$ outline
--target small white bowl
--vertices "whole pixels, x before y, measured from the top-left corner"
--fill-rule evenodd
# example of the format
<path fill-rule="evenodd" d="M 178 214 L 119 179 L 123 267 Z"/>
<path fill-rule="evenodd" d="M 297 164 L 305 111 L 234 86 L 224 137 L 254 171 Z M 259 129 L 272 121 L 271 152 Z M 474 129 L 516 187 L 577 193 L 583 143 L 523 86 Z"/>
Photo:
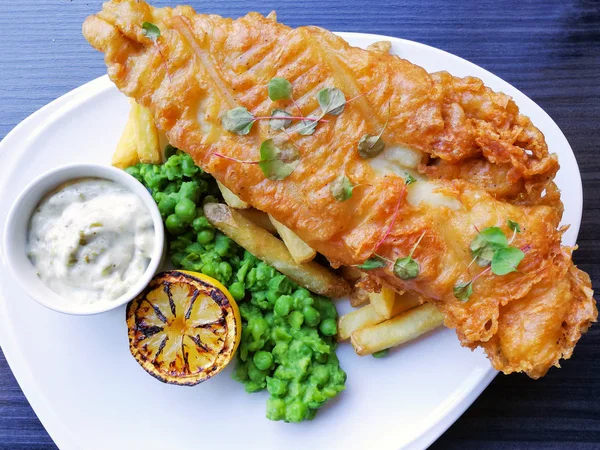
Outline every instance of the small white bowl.
<path fill-rule="evenodd" d="M 146 188 L 133 177 L 121 170 L 112 167 L 93 164 L 72 164 L 49 171 L 32 181 L 17 198 L 10 211 L 7 219 L 3 241 L 7 261 L 12 273 L 25 292 L 40 304 L 53 310 L 67 314 L 84 315 L 101 313 L 119 307 L 136 297 L 148 284 L 160 266 L 163 255 L 165 241 L 163 223 L 157 205 Z M 127 293 L 117 299 L 84 304 L 64 298 L 45 285 L 36 274 L 36 270 L 26 254 L 26 249 L 30 219 L 34 210 L 45 195 L 63 183 L 80 178 L 100 178 L 115 182 L 129 189 L 140 198 L 152 217 L 155 233 L 155 245 L 148 268 L 136 284 L 130 287 Z"/>

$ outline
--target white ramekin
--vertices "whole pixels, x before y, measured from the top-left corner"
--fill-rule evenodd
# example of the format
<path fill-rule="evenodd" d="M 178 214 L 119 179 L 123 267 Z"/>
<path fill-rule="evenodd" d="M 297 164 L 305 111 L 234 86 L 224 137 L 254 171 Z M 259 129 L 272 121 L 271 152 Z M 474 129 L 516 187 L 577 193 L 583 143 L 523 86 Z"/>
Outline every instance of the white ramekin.
<path fill-rule="evenodd" d="M 164 227 L 157 205 L 146 188 L 134 178 L 125 172 L 113 167 L 94 164 L 72 164 L 49 171 L 35 179 L 22 191 L 12 206 L 7 219 L 3 242 L 7 262 L 14 277 L 28 295 L 42 305 L 56 311 L 69 314 L 84 315 L 101 313 L 119 307 L 136 297 L 148 284 L 160 266 L 165 244 Z M 140 198 L 152 217 L 155 233 L 155 246 L 148 268 L 136 283 L 122 296 L 116 299 L 96 302 L 87 304 L 64 298 L 47 287 L 36 274 L 36 270 L 26 254 L 26 246 L 30 219 L 34 210 L 45 195 L 65 182 L 77 179 L 90 177 L 110 180 L 128 188 Z"/>

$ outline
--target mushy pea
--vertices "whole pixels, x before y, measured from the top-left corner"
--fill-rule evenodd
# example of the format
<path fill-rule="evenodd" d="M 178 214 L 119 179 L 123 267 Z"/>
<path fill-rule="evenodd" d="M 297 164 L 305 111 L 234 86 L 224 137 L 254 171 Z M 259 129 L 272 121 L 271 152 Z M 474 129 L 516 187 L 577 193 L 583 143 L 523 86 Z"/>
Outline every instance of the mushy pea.
<path fill-rule="evenodd" d="M 335 340 L 337 311 L 329 299 L 310 293 L 246 251 L 229 238 L 216 230 L 203 215 L 202 204 L 220 200 L 220 193 L 214 179 L 196 166 L 188 155 L 170 148 L 167 162 L 161 165 L 138 164 L 126 170 L 151 191 L 165 222 L 171 260 L 175 267 L 201 272 L 217 279 L 226 286 L 239 305 L 243 323 L 242 338 L 237 354 L 237 364 L 232 378 L 243 383 L 247 392 L 255 392 L 267 389 L 270 395 L 267 401 L 267 418 L 295 422 L 312 419 L 323 404 L 345 388 L 346 373 L 340 368 L 335 352 Z"/>

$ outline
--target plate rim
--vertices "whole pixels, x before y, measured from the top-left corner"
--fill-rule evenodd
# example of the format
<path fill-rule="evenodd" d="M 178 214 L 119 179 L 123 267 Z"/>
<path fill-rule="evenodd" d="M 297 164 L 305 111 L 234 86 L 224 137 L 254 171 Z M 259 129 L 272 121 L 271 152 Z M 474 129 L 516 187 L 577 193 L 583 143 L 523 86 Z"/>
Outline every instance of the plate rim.
<path fill-rule="evenodd" d="M 4 352 L 5 358 L 18 384 L 38 418 L 53 441 L 60 448 L 80 448 L 68 427 L 57 417 L 42 391 L 38 387 L 25 361 L 25 356 L 19 352 L 19 346 L 15 336 L 12 332 L 12 325 L 5 314 L 0 314 L 0 346 Z M 26 145 L 25 141 L 32 138 L 54 122 L 54 116 L 59 116 L 70 110 L 90 101 L 107 90 L 115 87 L 106 75 L 102 75 L 66 93 L 32 113 L 13 128 L 0 142 L 0 152 L 17 140 L 20 145 Z M 406 39 L 390 36 L 370 33 L 350 32 L 333 32 L 346 40 L 349 37 L 373 40 L 388 40 L 404 46 L 411 46 L 459 60 L 471 68 L 485 72 L 487 76 L 497 82 L 508 84 L 519 94 L 516 103 L 521 107 L 523 102 L 528 102 L 539 109 L 548 121 L 557 128 L 567 144 L 576 169 L 576 179 L 571 181 L 577 185 L 577 203 L 573 209 L 579 212 L 572 217 L 571 228 L 576 229 L 576 236 L 580 230 L 583 208 L 583 189 L 580 170 L 574 153 L 563 132 L 544 109 L 511 84 L 483 68 L 461 57 L 432 46 Z M 423 429 L 420 434 L 405 444 L 404 448 L 413 449 L 426 448 L 436 440 L 456 421 L 487 387 L 498 373 L 490 364 L 489 368 L 483 371 L 471 381 L 469 387 L 463 389 L 458 397 Z M 4 311 L 6 301 L 0 296 L 0 311 Z M 14 159 L 5 166 L 4 170 L 10 171 L 14 163 Z M 5 259 L 3 249 L 0 249 L 0 258 Z M 19 139 L 21 134 L 25 134 L 25 138 Z M 28 129 L 34 132 L 27 135 Z"/>

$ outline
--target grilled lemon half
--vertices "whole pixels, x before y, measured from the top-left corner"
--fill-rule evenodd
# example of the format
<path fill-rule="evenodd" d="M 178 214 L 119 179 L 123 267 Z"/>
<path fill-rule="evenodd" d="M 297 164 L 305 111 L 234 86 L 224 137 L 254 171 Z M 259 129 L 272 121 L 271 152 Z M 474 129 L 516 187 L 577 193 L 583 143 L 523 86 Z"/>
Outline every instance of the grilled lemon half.
<path fill-rule="evenodd" d="M 232 360 L 240 340 L 242 323 L 237 305 L 228 290 L 215 279 L 199 273 L 183 271 L 168 271 L 156 275 L 142 293 L 128 304 L 126 314 L 130 350 L 137 362 L 151 375 L 166 383 L 182 385 L 196 385 L 209 378 L 223 369 Z"/>

